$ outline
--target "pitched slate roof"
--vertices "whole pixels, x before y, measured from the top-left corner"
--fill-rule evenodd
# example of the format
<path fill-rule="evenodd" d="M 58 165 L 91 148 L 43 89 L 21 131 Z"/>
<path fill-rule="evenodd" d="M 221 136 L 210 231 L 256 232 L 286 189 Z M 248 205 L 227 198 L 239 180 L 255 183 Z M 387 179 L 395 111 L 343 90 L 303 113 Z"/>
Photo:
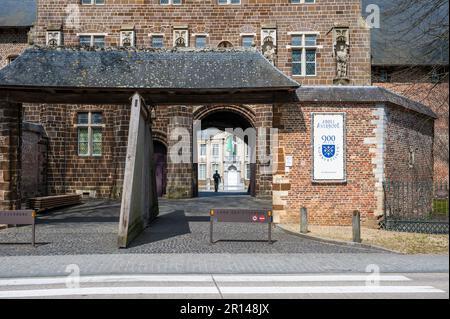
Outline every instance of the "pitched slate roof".
<path fill-rule="evenodd" d="M 32 48 L 27 50 L 12 63 L 0 71 L 0 87 L 16 87 L 75 88 L 102 88 L 192 90 L 243 89 L 295 89 L 300 85 L 285 75 L 271 64 L 258 52 L 254 50 L 234 49 L 218 50 L 205 50 L 185 49 L 181 50 L 125 49 L 108 49 L 104 50 L 96 49 L 62 48 L 58 49 L 44 48 Z"/>
<path fill-rule="evenodd" d="M 368 14 L 366 11 L 367 6 L 374 4 L 380 8 L 380 28 L 373 28 L 371 32 L 371 43 L 372 65 L 396 66 L 397 65 L 449 65 L 449 48 L 447 40 L 437 41 L 435 37 L 428 35 L 431 34 L 437 35 L 445 32 L 446 27 L 448 35 L 448 16 L 449 4 L 442 2 L 442 6 L 441 10 L 431 10 L 429 6 L 435 5 L 436 1 L 427 1 L 407 2 L 404 0 L 362 0 L 362 15 L 366 18 Z M 425 13 L 430 14 L 424 18 Z M 409 3 L 409 7 L 404 6 Z"/>
<path fill-rule="evenodd" d="M 295 91 L 300 102 L 359 102 L 363 103 L 367 102 L 374 103 L 390 103 L 395 104 L 404 108 L 433 118 L 437 118 L 437 116 L 429 107 L 405 97 L 397 94 L 387 89 L 374 86 L 316 86 L 312 87 L 308 86 L 303 86 Z"/>
<path fill-rule="evenodd" d="M 29 27 L 33 25 L 36 19 L 36 15 L 37 9 L 36 4 L 37 0 L 0 0 L 0 27 Z"/>

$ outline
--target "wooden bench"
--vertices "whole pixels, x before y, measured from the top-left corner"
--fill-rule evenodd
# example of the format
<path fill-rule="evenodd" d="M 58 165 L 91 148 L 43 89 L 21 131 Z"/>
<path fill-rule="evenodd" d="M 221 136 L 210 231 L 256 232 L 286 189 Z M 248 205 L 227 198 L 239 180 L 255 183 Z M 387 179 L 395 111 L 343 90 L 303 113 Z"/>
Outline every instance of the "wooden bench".
<path fill-rule="evenodd" d="M 79 204 L 81 203 L 81 195 L 73 194 L 68 195 L 62 195 L 42 197 L 30 198 L 27 202 L 28 208 L 32 209 L 38 212 L 41 212 L 50 209 L 67 206 Z"/>

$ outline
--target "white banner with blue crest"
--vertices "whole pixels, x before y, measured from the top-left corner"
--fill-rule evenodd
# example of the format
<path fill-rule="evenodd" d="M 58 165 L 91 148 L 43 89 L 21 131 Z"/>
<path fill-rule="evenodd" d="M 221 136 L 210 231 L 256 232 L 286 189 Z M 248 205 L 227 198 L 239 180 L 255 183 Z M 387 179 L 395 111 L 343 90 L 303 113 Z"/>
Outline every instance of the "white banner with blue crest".
<path fill-rule="evenodd" d="M 346 122 L 345 113 L 311 113 L 312 137 L 312 142 L 313 164 L 312 175 L 314 182 L 346 182 L 345 154 L 346 150 L 345 128 Z"/>

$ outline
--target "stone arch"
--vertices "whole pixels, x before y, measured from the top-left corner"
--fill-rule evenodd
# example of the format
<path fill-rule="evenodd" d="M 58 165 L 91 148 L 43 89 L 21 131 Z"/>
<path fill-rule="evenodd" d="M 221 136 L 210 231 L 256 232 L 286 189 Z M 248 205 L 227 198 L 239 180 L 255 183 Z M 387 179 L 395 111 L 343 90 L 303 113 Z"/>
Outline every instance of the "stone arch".
<path fill-rule="evenodd" d="M 230 41 L 224 40 L 225 41 L 221 41 L 218 45 L 218 48 L 232 48 L 233 46 L 233 45 Z"/>
<path fill-rule="evenodd" d="M 164 132 L 160 130 L 154 130 L 152 131 L 152 135 L 153 141 L 161 142 L 159 143 L 163 144 L 166 147 L 168 147 L 167 136 L 168 135 Z"/>
<path fill-rule="evenodd" d="M 195 120 L 201 120 L 211 114 L 218 112 L 230 112 L 238 114 L 246 119 L 251 125 L 254 129 L 256 126 L 255 121 L 256 115 L 255 111 L 251 107 L 244 105 L 217 105 L 213 106 L 202 106 L 195 110 L 194 109 L 193 118 Z"/>

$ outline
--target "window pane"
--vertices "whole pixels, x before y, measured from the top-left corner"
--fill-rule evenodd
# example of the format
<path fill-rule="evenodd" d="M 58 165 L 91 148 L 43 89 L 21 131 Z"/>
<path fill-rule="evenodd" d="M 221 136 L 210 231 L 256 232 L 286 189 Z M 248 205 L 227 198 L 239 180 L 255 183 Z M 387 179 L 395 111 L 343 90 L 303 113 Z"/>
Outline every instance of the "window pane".
<path fill-rule="evenodd" d="M 215 158 L 219 157 L 219 145 L 217 144 L 213 144 L 212 154 Z"/>
<path fill-rule="evenodd" d="M 233 4 L 240 4 L 240 0 L 231 0 L 230 2 Z"/>
<path fill-rule="evenodd" d="M 306 50 L 306 75 L 315 75 L 316 73 L 316 51 L 314 50 Z"/>
<path fill-rule="evenodd" d="M 95 3 L 98 4 L 104 4 L 105 2 L 105 0 L 95 0 Z"/>
<path fill-rule="evenodd" d="M 160 4 L 169 4 L 169 0 L 160 0 Z"/>
<path fill-rule="evenodd" d="M 305 0 L 305 3 L 315 3 L 315 0 Z"/>
<path fill-rule="evenodd" d="M 253 38 L 255 37 L 251 36 L 243 36 L 242 39 L 242 46 L 245 48 L 249 48 L 253 46 Z"/>
<path fill-rule="evenodd" d="M 206 178 L 206 164 L 200 164 L 199 167 L 199 179 L 201 180 L 205 180 Z"/>
<path fill-rule="evenodd" d="M 78 128 L 78 154 L 81 155 L 89 155 L 88 142 L 88 128 Z"/>
<path fill-rule="evenodd" d="M 295 62 L 300 62 L 301 60 L 301 54 L 302 56 L 301 52 L 303 51 L 299 50 L 292 50 L 292 61 Z"/>
<path fill-rule="evenodd" d="M 292 66 L 292 74 L 295 75 L 302 75 L 301 64 L 302 63 L 293 63 Z"/>
<path fill-rule="evenodd" d="M 83 35 L 79 37 L 80 45 L 81 46 L 91 46 L 91 36 L 89 36 Z"/>
<path fill-rule="evenodd" d="M 306 35 L 305 38 L 305 45 L 308 46 L 316 46 L 317 42 L 317 40 L 316 42 L 317 36 L 315 35 Z"/>
<path fill-rule="evenodd" d="M 300 3 L 300 0 L 291 0 L 291 3 L 297 4 Z"/>
<path fill-rule="evenodd" d="M 82 0 L 82 4 L 92 4 L 92 0 Z"/>
<path fill-rule="evenodd" d="M 218 3 L 221 4 L 227 4 L 227 0 L 218 0 Z"/>
<path fill-rule="evenodd" d="M 200 155 L 202 156 L 206 156 L 206 144 L 201 144 L 200 147 Z"/>
<path fill-rule="evenodd" d="M 206 47 L 206 36 L 197 36 L 196 38 L 196 42 L 195 46 L 198 48 L 202 48 Z"/>
<path fill-rule="evenodd" d="M 293 35 L 291 41 L 291 45 L 296 46 L 302 46 L 302 36 L 300 35 Z"/>
<path fill-rule="evenodd" d="M 155 48 L 162 48 L 163 46 L 163 37 L 161 36 L 152 36 L 152 47 Z"/>
<path fill-rule="evenodd" d="M 105 45 L 105 37 L 103 36 L 94 36 L 94 46 L 101 48 L 103 48 Z"/>
<path fill-rule="evenodd" d="M 306 50 L 306 61 L 309 62 L 315 62 L 316 60 L 316 51 L 314 50 Z"/>
<path fill-rule="evenodd" d="M 93 151 L 93 155 L 101 155 L 102 153 L 102 129 L 100 128 L 93 128 L 92 131 L 92 141 Z"/>
<path fill-rule="evenodd" d="M 88 113 L 78 113 L 77 122 L 77 124 L 88 124 Z"/>
<path fill-rule="evenodd" d="M 181 4 L 181 0 L 172 0 L 172 3 L 175 4 Z"/>
<path fill-rule="evenodd" d="M 102 113 L 92 113 L 91 120 L 92 120 L 92 124 L 102 124 Z"/>

